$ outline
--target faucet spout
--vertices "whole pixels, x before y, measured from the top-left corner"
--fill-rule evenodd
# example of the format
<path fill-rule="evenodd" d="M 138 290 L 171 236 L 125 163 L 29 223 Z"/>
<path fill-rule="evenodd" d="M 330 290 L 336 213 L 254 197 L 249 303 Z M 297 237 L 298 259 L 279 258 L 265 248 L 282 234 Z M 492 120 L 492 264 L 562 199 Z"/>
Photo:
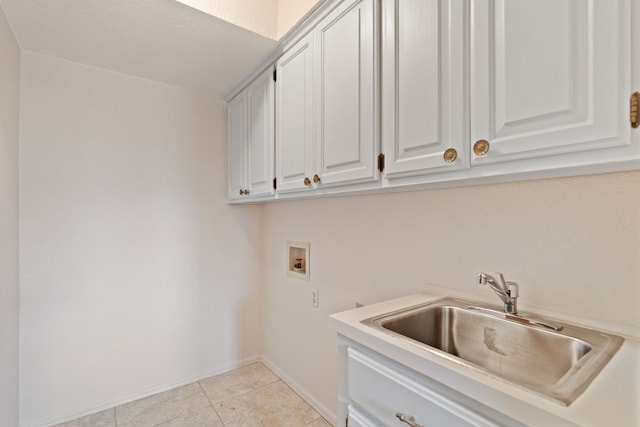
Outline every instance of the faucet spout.
<path fill-rule="evenodd" d="M 508 296 L 508 289 L 502 273 L 497 273 L 499 280 L 497 280 L 492 276 L 482 272 L 477 274 L 478 284 L 485 285 L 489 285 L 498 295 L 503 296 Z"/>
<path fill-rule="evenodd" d="M 490 287 L 504 303 L 504 312 L 510 314 L 517 314 L 517 299 L 519 295 L 519 287 L 517 283 L 505 281 L 504 277 L 501 273 L 497 273 L 498 279 L 488 274 L 481 272 L 477 274 L 477 283 L 481 285 L 489 285 Z"/>

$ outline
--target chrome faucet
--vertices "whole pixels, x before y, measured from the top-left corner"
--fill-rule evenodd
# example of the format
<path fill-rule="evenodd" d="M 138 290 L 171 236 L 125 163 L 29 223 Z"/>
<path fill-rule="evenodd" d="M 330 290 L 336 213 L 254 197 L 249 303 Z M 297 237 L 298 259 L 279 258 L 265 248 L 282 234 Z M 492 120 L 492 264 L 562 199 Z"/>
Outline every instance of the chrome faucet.
<path fill-rule="evenodd" d="M 504 312 L 513 315 L 517 314 L 517 299 L 519 295 L 519 287 L 517 283 L 506 281 L 501 273 L 497 273 L 498 277 L 498 280 L 490 275 L 482 272 L 477 274 L 477 283 L 481 285 L 489 285 L 492 289 L 504 303 Z"/>

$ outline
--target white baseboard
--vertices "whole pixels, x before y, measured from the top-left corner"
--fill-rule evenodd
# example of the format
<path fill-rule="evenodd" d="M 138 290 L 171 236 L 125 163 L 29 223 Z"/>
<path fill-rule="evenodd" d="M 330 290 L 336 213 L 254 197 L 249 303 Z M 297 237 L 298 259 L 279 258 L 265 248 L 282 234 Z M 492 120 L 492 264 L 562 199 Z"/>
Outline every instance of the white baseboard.
<path fill-rule="evenodd" d="M 262 356 L 261 361 L 275 373 L 290 387 L 326 420 L 335 426 L 336 424 L 336 414 L 335 414 L 317 401 L 313 396 L 297 383 L 273 362 L 264 356 Z"/>
<path fill-rule="evenodd" d="M 162 383 L 149 387 L 143 389 L 127 395 L 124 398 L 107 401 L 89 408 L 81 408 L 73 413 L 58 417 L 50 417 L 36 421 L 29 426 L 36 427 L 49 427 L 103 411 L 128 403 L 195 382 L 207 378 L 225 373 L 243 366 L 259 361 L 263 363 L 268 367 L 325 419 L 335 426 L 336 415 L 321 404 L 309 393 L 274 363 L 264 356 L 254 356 L 236 362 L 223 365 L 215 369 L 199 375 L 190 377 L 186 377 Z"/>
<path fill-rule="evenodd" d="M 36 421 L 29 426 L 34 427 L 49 427 L 103 411 L 109 409 L 163 392 L 214 376 L 219 375 L 240 367 L 263 360 L 262 356 L 253 356 L 236 362 L 226 364 L 200 375 L 181 378 L 162 383 L 133 392 L 120 399 L 106 401 L 100 404 L 87 408 L 81 408 L 71 414 L 67 414 L 63 416 L 50 417 Z"/>

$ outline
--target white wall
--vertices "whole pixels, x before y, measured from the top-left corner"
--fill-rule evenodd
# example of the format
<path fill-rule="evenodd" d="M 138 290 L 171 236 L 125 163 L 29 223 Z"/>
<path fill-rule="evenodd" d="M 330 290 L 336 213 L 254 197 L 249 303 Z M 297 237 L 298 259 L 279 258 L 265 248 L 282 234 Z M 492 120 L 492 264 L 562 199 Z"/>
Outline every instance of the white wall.
<path fill-rule="evenodd" d="M 226 205 L 226 108 L 219 99 L 207 99 L 178 88 L 25 52 L 22 63 L 22 88 L 20 164 L 21 301 L 20 384 L 20 423 L 26 426 L 62 420 L 218 372 L 261 353 L 260 255 L 261 239 L 260 207 L 231 207 Z"/>
<path fill-rule="evenodd" d="M 425 284 L 436 285 L 486 298 L 499 306 L 499 301 L 488 288 L 474 285 L 476 272 L 503 272 L 508 279 L 520 283 L 520 308 L 583 318 L 597 325 L 640 336 L 640 190 L 640 172 L 636 172 L 371 196 L 266 204 L 263 221 L 263 238 L 265 293 L 265 357 L 329 412 L 335 413 L 337 372 L 335 335 L 327 326 L 327 315 L 354 307 L 355 301 L 366 304 L 426 290 Z M 311 242 L 310 283 L 286 277 L 285 244 L 287 239 Z M 311 287 L 319 289 L 320 309 L 311 308 Z"/>
<path fill-rule="evenodd" d="M 521 285 L 521 307 L 561 312 L 625 331 L 639 331 L 640 267 L 640 172 L 372 196 L 272 203 L 264 206 L 226 206 L 226 111 L 221 102 L 169 86 L 25 52 L 22 63 L 20 170 L 21 342 L 20 412 L 22 425 L 36 425 L 73 417 L 223 370 L 260 353 L 329 413 L 336 413 L 336 336 L 327 326 L 328 314 L 351 308 L 355 302 L 370 303 L 423 290 L 427 282 L 491 299 L 490 291 L 472 284 L 476 271 L 500 271 Z M 311 242 L 311 282 L 285 277 L 285 240 Z M 279 0 L 278 29 L 282 36 L 316 1 Z M 17 100 L 4 96 L 0 100 L 0 147 L 5 148 L 5 117 L 10 117 L 9 150 L 17 146 Z M 13 58 L 18 58 L 17 48 L 0 46 L 0 83 L 16 81 Z M 15 160 L 5 167 L 3 151 L 0 195 L 18 199 Z M 0 248 L 16 261 L 17 238 L 3 240 Z M 7 222 L 3 214 L 0 226 L 15 234 L 17 219 L 15 205 Z M 311 286 L 320 290 L 320 309 L 310 307 Z M 17 303 L 1 314 L 16 325 Z M 3 269 L 0 274 L 9 273 L 9 292 L 17 290 L 17 275 Z M 15 343 L 17 325 L 2 342 Z M 9 366 L 15 366 L 15 353 L 9 345 Z"/>
<path fill-rule="evenodd" d="M 18 167 L 20 60 L 20 51 L 2 9 L 0 7 L 0 426 L 16 426 L 18 422 L 18 298 L 19 281 L 18 256 Z"/>

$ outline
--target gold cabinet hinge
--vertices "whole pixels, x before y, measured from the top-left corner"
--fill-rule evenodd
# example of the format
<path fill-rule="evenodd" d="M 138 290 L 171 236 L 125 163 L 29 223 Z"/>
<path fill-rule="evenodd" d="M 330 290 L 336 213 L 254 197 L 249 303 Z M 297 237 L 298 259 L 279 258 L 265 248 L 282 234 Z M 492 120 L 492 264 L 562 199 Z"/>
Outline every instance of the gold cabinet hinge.
<path fill-rule="evenodd" d="M 640 92 L 635 92 L 631 95 L 630 102 L 630 120 L 632 128 L 636 128 L 640 127 Z"/>
<path fill-rule="evenodd" d="M 383 172 L 385 167 L 385 155 L 382 153 L 380 153 L 378 157 L 378 170 L 381 172 Z"/>

